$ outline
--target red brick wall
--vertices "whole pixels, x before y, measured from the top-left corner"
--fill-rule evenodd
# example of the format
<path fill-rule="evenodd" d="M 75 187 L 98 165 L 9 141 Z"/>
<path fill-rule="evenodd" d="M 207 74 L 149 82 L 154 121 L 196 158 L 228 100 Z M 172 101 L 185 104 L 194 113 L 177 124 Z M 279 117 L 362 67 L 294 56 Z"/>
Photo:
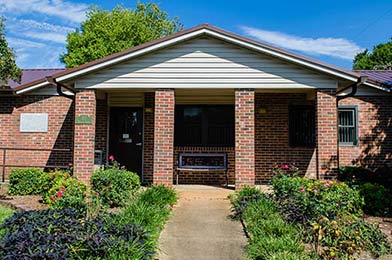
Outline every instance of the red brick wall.
<path fill-rule="evenodd" d="M 340 101 L 338 105 L 350 105 L 357 106 L 358 112 L 358 145 L 352 146 L 340 146 L 340 165 L 358 165 L 374 169 L 381 167 L 388 163 L 391 168 L 392 150 L 392 96 L 364 96 L 362 97 L 348 98 Z"/>
<path fill-rule="evenodd" d="M 318 161 L 317 166 L 319 170 L 319 178 L 326 178 L 333 177 L 336 173 L 336 169 L 337 165 L 336 161 L 337 157 L 337 121 L 336 98 L 336 91 L 331 89 L 320 89 L 316 91 L 316 141 L 317 147 Z"/>
<path fill-rule="evenodd" d="M 145 93 L 144 102 L 144 125 L 143 154 L 143 181 L 146 183 L 153 183 L 153 167 L 154 145 L 154 93 Z"/>
<path fill-rule="evenodd" d="M 170 89 L 155 90 L 155 104 L 154 127 L 154 153 L 153 176 L 153 184 L 159 184 L 161 183 L 169 186 L 173 184 L 173 157 L 174 135 L 174 117 L 175 99 L 174 90 Z"/>
<path fill-rule="evenodd" d="M 95 145 L 95 149 L 98 150 L 102 150 L 103 152 L 103 163 L 105 163 L 106 159 L 107 146 L 108 122 L 108 111 L 107 100 L 105 99 L 99 99 L 97 100 L 96 115 L 96 130 Z"/>
<path fill-rule="evenodd" d="M 256 184 L 268 183 L 272 176 L 272 169 L 276 163 L 278 165 L 289 163 L 294 164 L 302 170 L 307 176 L 311 177 L 315 175 L 316 164 L 315 157 L 315 149 L 304 147 L 290 147 L 289 142 L 289 105 L 314 105 L 314 101 L 307 101 L 306 94 L 284 93 L 256 93 L 255 118 L 255 127 L 256 131 L 255 144 L 256 176 Z M 264 111 L 259 111 L 261 109 Z"/>
<path fill-rule="evenodd" d="M 236 90 L 235 93 L 235 185 L 236 189 L 242 188 L 246 185 L 254 185 L 255 181 L 255 94 L 254 90 Z"/>
<path fill-rule="evenodd" d="M 21 148 L 38 148 L 51 149 L 55 148 L 64 149 L 73 149 L 73 117 L 74 111 L 72 101 L 64 97 L 56 96 L 7 96 L 2 96 L 0 99 L 0 147 Z M 65 166 L 72 161 L 72 152 L 15 151 L 7 151 L 7 159 L 6 164 L 23 165 L 61 165 Z M 48 132 L 44 133 L 22 133 L 19 131 L 20 123 L 20 113 L 48 113 Z M 3 156 L 2 150 L 0 150 L 1 164 Z M 8 167 L 7 172 L 7 178 L 10 169 Z"/>
<path fill-rule="evenodd" d="M 74 140 L 74 175 L 78 177 L 79 179 L 88 183 L 90 177 L 93 172 L 94 168 L 95 131 L 96 115 L 96 94 L 94 90 L 83 90 L 76 93 L 75 98 L 75 117 Z M 84 117 L 91 122 L 81 121 L 81 117 Z"/>

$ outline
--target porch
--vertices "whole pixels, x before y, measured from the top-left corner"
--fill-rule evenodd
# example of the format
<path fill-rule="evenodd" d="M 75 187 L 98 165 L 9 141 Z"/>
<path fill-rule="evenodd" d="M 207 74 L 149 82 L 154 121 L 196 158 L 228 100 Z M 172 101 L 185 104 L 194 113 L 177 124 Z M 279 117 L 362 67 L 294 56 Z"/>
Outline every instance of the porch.
<path fill-rule="evenodd" d="M 237 188 L 247 185 L 262 184 L 269 181 L 274 165 L 285 163 L 294 163 L 310 178 L 329 176 L 336 167 L 336 103 L 334 89 L 315 90 L 311 89 L 188 89 L 134 89 L 130 90 L 110 89 L 91 90 L 85 89 L 77 92 L 75 102 L 74 163 L 74 173 L 81 179 L 89 179 L 94 167 L 94 151 L 101 151 L 103 158 L 102 163 L 107 163 L 110 154 L 128 169 L 137 172 L 144 183 L 163 183 L 170 186 L 175 183 L 184 184 L 197 184 L 224 185 L 226 180 Z M 191 156 L 183 161 L 179 159 L 191 154 L 196 154 L 201 156 Z M 189 165 L 185 170 L 181 165 L 185 162 Z M 225 155 L 223 159 L 213 155 Z"/>

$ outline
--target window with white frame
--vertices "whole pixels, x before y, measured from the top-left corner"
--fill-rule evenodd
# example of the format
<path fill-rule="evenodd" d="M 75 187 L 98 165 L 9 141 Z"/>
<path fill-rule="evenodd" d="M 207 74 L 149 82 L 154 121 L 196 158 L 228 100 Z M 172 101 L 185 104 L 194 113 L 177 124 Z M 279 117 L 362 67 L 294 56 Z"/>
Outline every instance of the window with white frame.
<path fill-rule="evenodd" d="M 357 143 L 357 111 L 356 107 L 340 107 L 339 110 L 338 114 L 339 126 L 339 144 L 356 145 Z"/>

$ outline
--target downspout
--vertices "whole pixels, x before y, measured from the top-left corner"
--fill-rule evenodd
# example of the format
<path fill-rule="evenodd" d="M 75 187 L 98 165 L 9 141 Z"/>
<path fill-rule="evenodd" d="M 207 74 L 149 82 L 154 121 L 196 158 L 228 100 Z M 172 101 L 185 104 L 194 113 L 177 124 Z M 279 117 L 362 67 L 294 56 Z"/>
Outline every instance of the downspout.
<path fill-rule="evenodd" d="M 349 97 L 353 97 L 356 94 L 358 87 L 365 83 L 368 77 L 366 76 L 360 76 L 357 81 L 357 82 L 348 86 L 341 90 L 336 93 L 336 127 L 337 137 L 336 135 L 337 141 L 336 164 L 337 168 L 339 172 L 340 164 L 340 155 L 339 136 L 339 101 Z M 350 88 L 351 88 L 351 92 L 347 94 L 343 95 L 337 95 Z"/>
<path fill-rule="evenodd" d="M 68 98 L 72 100 L 74 100 L 74 95 L 70 95 L 66 94 L 62 91 L 62 88 L 64 88 L 71 92 L 71 93 L 75 94 L 75 90 L 72 88 L 68 86 L 58 83 L 55 79 L 50 76 L 49 76 L 45 78 L 47 79 L 47 81 L 52 85 L 56 87 L 57 93 L 61 96 Z"/>

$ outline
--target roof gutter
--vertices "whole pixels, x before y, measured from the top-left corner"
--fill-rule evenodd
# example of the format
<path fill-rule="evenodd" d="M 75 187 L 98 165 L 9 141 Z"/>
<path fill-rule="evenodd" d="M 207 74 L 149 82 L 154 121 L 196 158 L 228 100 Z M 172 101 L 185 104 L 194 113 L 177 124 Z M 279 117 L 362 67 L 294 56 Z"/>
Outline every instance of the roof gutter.
<path fill-rule="evenodd" d="M 51 85 L 56 87 L 57 89 L 57 93 L 61 96 L 68 98 L 72 100 L 74 100 L 74 95 L 70 95 L 66 94 L 62 91 L 62 88 L 64 88 L 74 94 L 76 93 L 74 89 L 73 88 L 62 84 L 57 82 L 56 79 L 50 76 L 49 76 L 45 78 L 47 79 L 47 80 Z"/>
<path fill-rule="evenodd" d="M 340 164 L 340 158 L 339 133 L 339 119 L 338 121 L 339 115 L 339 101 L 340 101 L 347 98 L 355 96 L 355 95 L 357 91 L 358 87 L 365 84 L 368 77 L 366 76 L 360 76 L 355 83 L 352 84 L 337 92 L 336 95 L 336 133 L 337 133 L 336 137 L 337 141 L 336 162 L 337 169 L 339 172 Z M 337 95 L 350 88 L 351 88 L 351 92 L 347 94 L 343 95 Z"/>

